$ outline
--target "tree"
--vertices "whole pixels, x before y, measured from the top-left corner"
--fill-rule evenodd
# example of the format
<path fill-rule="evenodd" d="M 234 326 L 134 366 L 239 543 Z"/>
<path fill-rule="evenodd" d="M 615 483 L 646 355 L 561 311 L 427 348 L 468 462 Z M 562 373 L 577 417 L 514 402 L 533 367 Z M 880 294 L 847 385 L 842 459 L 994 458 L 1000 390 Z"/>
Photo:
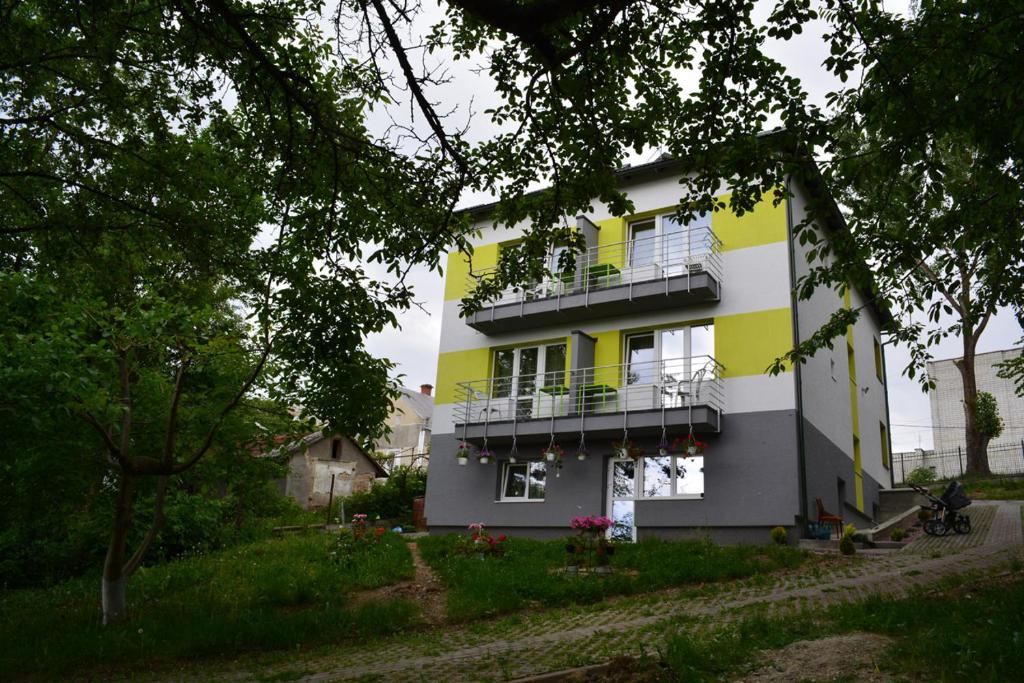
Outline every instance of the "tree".
<path fill-rule="evenodd" d="M 990 392 L 977 392 L 975 403 L 973 407 L 977 428 L 981 436 L 981 448 L 987 453 L 987 446 L 991 439 L 999 437 L 1003 430 L 1004 426 L 1003 420 L 999 414 L 996 399 Z"/>
<path fill-rule="evenodd" d="M 87 426 L 105 459 L 101 480 L 116 487 L 117 498 L 102 579 L 105 622 L 126 619 L 125 584 L 160 531 L 168 490 L 212 451 L 239 407 L 260 393 L 286 404 L 300 402 L 333 430 L 373 436 L 379 432 L 395 390 L 388 361 L 371 357 L 362 345 L 365 335 L 396 323 L 396 312 L 412 302 L 401 274 L 411 261 L 437 265 L 442 248 L 460 239 L 439 229 L 456 223 L 445 200 L 454 201 L 450 177 L 438 160 L 422 154 L 414 163 L 366 135 L 362 111 L 383 96 L 364 65 L 333 60 L 321 34 L 303 18 L 316 5 L 297 1 L 238 6 L 222 2 L 79 6 L 55 2 L 7 3 L 0 26 L 0 123 L 0 233 L 3 237 L 3 350 L 4 410 L 11 421 L 27 419 L 42 400 L 73 424 Z M 369 279 L 357 259 L 366 243 L 387 244 L 371 256 L 397 275 L 392 283 Z M 140 494 L 154 497 L 152 524 L 134 548 L 127 547 Z"/>
<path fill-rule="evenodd" d="M 397 323 L 397 313 L 413 303 L 405 275 L 415 263 L 439 270 L 441 255 L 451 249 L 470 251 L 465 221 L 453 209 L 466 187 L 495 191 L 503 197 L 498 219 L 508 223 L 528 217 L 535 223 L 522 251 L 508 256 L 493 287 L 537 273 L 535 254 L 571 234 L 561 217 L 587 208 L 595 196 L 624 212 L 629 204 L 613 183 L 624 153 L 671 137 L 671 153 L 691 156 L 706 175 L 693 182 L 707 205 L 720 177 L 735 179 L 734 207 L 747 209 L 780 179 L 778 163 L 766 172 L 750 162 L 765 149 L 756 133 L 772 110 L 797 130 L 808 121 L 798 84 L 761 51 L 768 36 L 790 36 L 814 13 L 798 2 L 782 3 L 764 28 L 752 22 L 753 4 L 694 4 L 689 14 L 665 3 L 452 2 L 449 27 L 436 26 L 430 43 L 469 57 L 496 43 L 489 69 L 505 102 L 489 117 L 519 130 L 473 146 L 435 110 L 429 99 L 430 73 L 417 73 L 399 37 L 415 7 L 358 0 L 339 3 L 334 45 L 318 29 L 319 1 L 291 0 L 72 4 L 39 0 L 4 4 L 0 17 L 0 265 L 13 316 L 3 321 L 8 387 L 56 389 L 70 421 L 90 428 L 119 490 L 104 576 L 105 619 L 125 618 L 124 584 L 160 528 L 160 505 L 173 481 L 205 458 L 238 406 L 261 391 L 282 402 L 299 401 L 332 430 L 373 438 L 395 393 L 388 361 L 370 357 L 362 343 L 367 334 Z M 410 146 L 401 134 L 372 137 L 363 123 L 367 111 L 402 96 L 383 59 L 366 61 L 363 44 L 372 56 L 390 54 L 429 132 Z M 155 522 L 131 554 L 126 547 L 138 492 L 152 490 Z M 684 68 L 702 75 L 697 93 L 686 94 L 672 71 Z M 714 156 L 714 146 L 734 137 L 740 141 L 729 157 Z M 368 278 L 365 262 L 384 264 L 389 278 Z M 537 180 L 551 180 L 552 190 L 534 196 L 524 191 Z M 27 414 L 24 402 L 4 405 L 12 421 Z"/>
<path fill-rule="evenodd" d="M 837 3 L 830 17 L 833 23 L 831 68 L 845 78 L 854 67 L 866 70 L 858 86 L 830 96 L 836 113 L 821 172 L 845 212 L 848 230 L 822 239 L 806 223 L 799 228 L 800 240 L 812 243 L 813 271 L 799 285 L 801 297 L 809 297 L 818 286 L 855 287 L 869 293 L 870 303 L 894 313 L 889 335 L 911 347 L 912 359 L 905 372 L 913 378 L 929 357 L 928 348 L 949 335 L 961 337 L 963 354 L 957 365 L 963 381 L 968 473 L 988 473 L 983 437 L 976 412 L 975 355 L 978 341 L 995 310 L 1008 305 L 1020 311 L 1024 279 L 1024 134 L 1017 103 L 1024 92 L 1024 81 L 1013 57 L 1024 22 L 1018 12 L 1003 3 L 924 2 L 917 13 L 905 18 L 886 12 L 873 2 Z M 840 310 L 821 330 L 786 357 L 798 362 L 846 331 L 861 311 Z M 924 312 L 930 324 L 915 323 L 910 316 Z"/>

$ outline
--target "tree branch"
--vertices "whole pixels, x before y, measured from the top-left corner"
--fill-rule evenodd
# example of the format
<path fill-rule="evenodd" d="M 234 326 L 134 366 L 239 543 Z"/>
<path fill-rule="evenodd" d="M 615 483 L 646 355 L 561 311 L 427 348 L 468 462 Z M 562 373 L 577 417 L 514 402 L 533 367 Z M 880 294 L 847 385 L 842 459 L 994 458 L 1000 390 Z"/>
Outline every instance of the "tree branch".
<path fill-rule="evenodd" d="M 126 577 L 132 575 L 140 565 L 146 552 L 158 534 L 164 522 L 164 503 L 169 479 L 168 475 L 163 475 L 158 480 L 154 504 L 154 517 L 153 522 L 139 545 L 125 564 L 122 571 Z"/>

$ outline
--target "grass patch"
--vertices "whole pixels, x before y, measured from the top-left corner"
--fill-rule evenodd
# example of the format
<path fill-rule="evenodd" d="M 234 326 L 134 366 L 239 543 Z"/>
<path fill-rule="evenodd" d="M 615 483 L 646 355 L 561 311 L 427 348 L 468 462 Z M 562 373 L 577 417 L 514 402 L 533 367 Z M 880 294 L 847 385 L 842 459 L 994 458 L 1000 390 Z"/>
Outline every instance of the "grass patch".
<path fill-rule="evenodd" d="M 787 617 L 749 617 L 722 628 L 698 634 L 681 632 L 668 637 L 662 663 L 671 679 L 685 682 L 721 680 L 754 668 L 758 651 L 779 649 L 793 642 L 852 632 L 882 633 L 897 640 L 891 651 L 880 654 L 885 668 L 894 673 L 922 680 L 949 681 L 996 681 L 1017 680 L 1024 667 L 1024 575 L 1017 574 L 1010 581 L 975 589 L 962 585 L 943 594 L 897 599 L 877 597 Z"/>
<path fill-rule="evenodd" d="M 510 538 L 504 557 L 482 559 L 460 555 L 454 551 L 456 535 L 426 537 L 418 541 L 424 559 L 436 572 L 448 589 L 448 614 L 452 620 L 463 621 L 540 606 L 552 607 L 595 602 L 610 596 L 640 593 L 673 586 L 735 579 L 797 566 L 806 558 L 802 552 L 786 546 L 718 546 L 708 541 L 669 542 L 655 539 L 617 546 L 613 562 L 616 573 L 605 577 L 564 575 L 558 572 L 565 560 L 565 540 L 541 541 L 523 538 Z"/>
<path fill-rule="evenodd" d="M 961 480 L 969 496 L 973 498 L 992 500 L 1024 500 L 1024 477 L 1000 477 L 977 479 L 968 477 Z M 935 495 L 941 495 L 946 485 L 932 487 Z"/>
<path fill-rule="evenodd" d="M 0 670 L 10 674 L 39 674 L 56 677 L 73 669 L 117 669 L 148 662 L 230 655 L 246 651 L 283 649 L 351 637 L 372 637 L 397 631 L 416 621 L 418 610 L 412 603 L 400 600 L 365 604 L 353 609 L 346 608 L 345 594 L 413 577 L 412 557 L 402 538 L 390 533 L 349 567 L 342 568 L 329 556 L 336 538 L 320 533 L 268 540 L 141 570 L 129 582 L 130 623 L 120 627 L 102 627 L 97 579 L 76 579 L 44 589 L 10 591 L 0 597 Z"/>

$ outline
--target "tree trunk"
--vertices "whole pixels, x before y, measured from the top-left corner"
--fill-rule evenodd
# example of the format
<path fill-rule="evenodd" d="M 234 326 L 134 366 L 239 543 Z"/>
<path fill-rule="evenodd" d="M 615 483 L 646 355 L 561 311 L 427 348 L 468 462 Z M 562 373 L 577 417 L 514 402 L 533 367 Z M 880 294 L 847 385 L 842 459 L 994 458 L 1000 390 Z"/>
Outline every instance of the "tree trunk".
<path fill-rule="evenodd" d="M 975 475 L 990 475 L 986 449 L 986 440 L 977 427 L 977 388 L 975 366 L 975 349 L 976 341 L 971 334 L 964 334 L 964 354 L 962 359 L 956 363 L 962 377 L 963 391 L 963 403 L 965 414 L 965 439 L 967 460 L 966 469 L 966 474 Z"/>
<path fill-rule="evenodd" d="M 132 506 L 135 489 L 135 479 L 122 471 L 120 478 L 117 502 L 115 511 L 114 526 L 104 564 L 101 587 L 103 623 L 107 625 L 123 622 L 127 619 L 126 594 L 127 575 L 125 571 L 127 539 L 131 524 Z"/>

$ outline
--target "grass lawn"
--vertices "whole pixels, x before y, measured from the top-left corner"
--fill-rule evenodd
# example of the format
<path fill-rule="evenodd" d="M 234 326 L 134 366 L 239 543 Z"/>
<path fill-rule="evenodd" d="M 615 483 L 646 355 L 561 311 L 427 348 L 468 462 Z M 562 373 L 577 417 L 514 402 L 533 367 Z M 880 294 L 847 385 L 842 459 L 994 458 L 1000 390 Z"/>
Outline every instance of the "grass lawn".
<path fill-rule="evenodd" d="M 662 679 L 680 681 L 731 680 L 756 667 L 758 651 L 778 649 L 797 641 L 814 640 L 831 635 L 856 632 L 878 633 L 896 640 L 890 650 L 878 652 L 881 669 L 917 680 L 987 682 L 1019 680 L 1024 669 L 1024 575 L 1018 571 L 1009 577 L 977 586 L 966 584 L 940 593 L 900 599 L 875 597 L 793 616 L 779 617 L 752 617 L 697 635 L 682 633 L 669 637 L 662 661 Z"/>
<path fill-rule="evenodd" d="M 448 590 L 447 616 L 454 621 L 463 621 L 540 606 L 551 607 L 594 602 L 610 596 L 645 592 L 675 586 L 740 578 L 800 565 L 806 556 L 800 551 L 786 546 L 736 546 L 720 547 L 708 541 L 667 542 L 655 539 L 617 546 L 613 564 L 617 572 L 607 577 L 566 575 L 558 572 L 565 562 L 565 540 L 540 541 L 521 538 L 509 538 L 505 557 L 483 559 L 459 555 L 454 551 L 456 535 L 426 537 L 418 541 L 424 559 L 435 571 Z"/>
<path fill-rule="evenodd" d="M 994 500 L 1024 500 L 1024 477 L 1013 478 L 1009 477 L 977 479 L 966 478 L 961 481 L 970 497 L 974 498 Z M 941 495 L 945 487 L 938 487 L 937 495 Z"/>
<path fill-rule="evenodd" d="M 330 558 L 336 538 L 319 533 L 267 540 L 141 570 L 129 580 L 128 599 L 131 617 L 127 626 L 102 627 L 98 577 L 76 579 L 44 589 L 29 589 L 0 593 L 0 669 L 5 675 L 34 674 L 49 678 L 73 671 L 78 675 L 173 660 L 229 655 L 247 651 L 281 649 L 356 637 L 371 637 L 401 630 L 418 620 L 418 608 L 409 601 L 397 600 L 369 603 L 350 609 L 346 607 L 347 593 L 386 585 L 413 577 L 412 557 L 402 538 L 387 533 L 379 544 L 344 568 Z"/>

